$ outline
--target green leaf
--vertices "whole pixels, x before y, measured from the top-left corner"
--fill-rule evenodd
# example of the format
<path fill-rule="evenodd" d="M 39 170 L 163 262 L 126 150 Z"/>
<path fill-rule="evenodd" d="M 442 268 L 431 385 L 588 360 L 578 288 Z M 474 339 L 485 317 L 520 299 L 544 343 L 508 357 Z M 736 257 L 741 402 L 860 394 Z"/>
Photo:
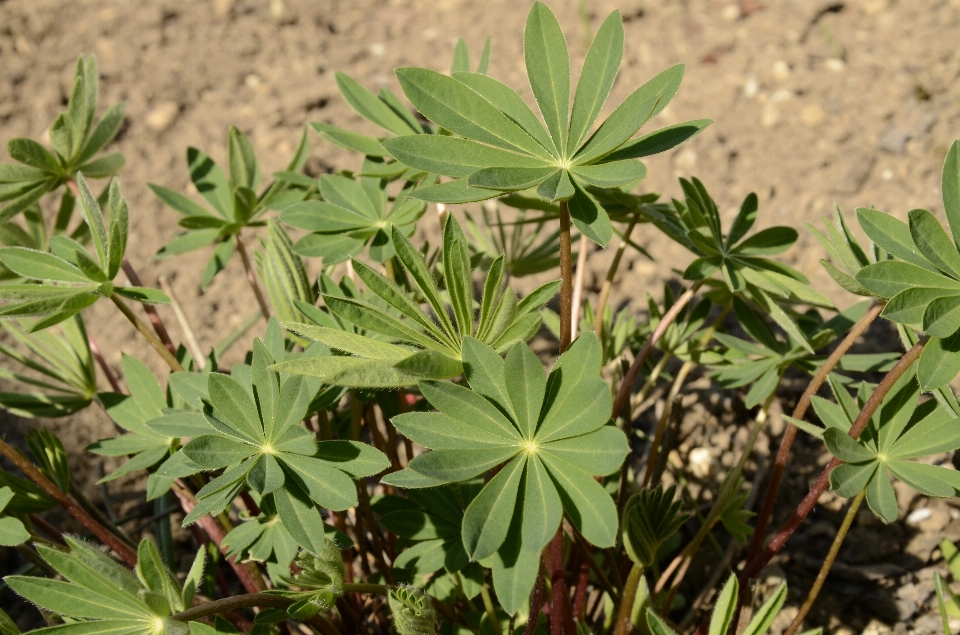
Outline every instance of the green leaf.
<path fill-rule="evenodd" d="M 392 238 L 397 254 L 397 258 L 407 272 L 415 281 L 419 289 L 438 317 L 442 328 L 448 333 L 452 334 L 454 330 L 433 278 L 428 269 L 421 254 L 414 248 L 398 228 L 395 225 L 392 229 Z"/>
<path fill-rule="evenodd" d="M 629 446 L 624 433 L 614 426 L 605 425 L 599 429 L 587 434 L 549 442 L 540 446 L 539 452 L 546 462 L 552 457 L 556 457 L 592 475 L 608 475 L 618 470 L 629 452 Z"/>
<path fill-rule="evenodd" d="M 925 257 L 944 273 L 955 278 L 960 278 L 960 254 L 954 241 L 949 237 L 935 217 L 928 211 L 921 209 L 915 209 L 908 213 L 910 234 L 916 246 Z"/>
<path fill-rule="evenodd" d="M 960 142 L 954 141 L 948 152 L 943 165 L 941 180 L 941 192 L 947 219 L 955 240 L 960 236 Z"/>
<path fill-rule="evenodd" d="M 113 152 L 104 155 L 81 166 L 79 169 L 87 178 L 105 178 L 113 176 L 119 172 L 125 164 L 125 159 L 122 153 L 118 152 Z"/>
<path fill-rule="evenodd" d="M 892 216 L 878 210 L 865 208 L 857 208 L 857 216 L 864 233 L 877 245 L 892 255 L 903 260 L 933 272 L 937 268 L 923 255 L 914 242 L 911 230 L 907 224 Z"/>
<path fill-rule="evenodd" d="M 147 304 L 169 304 L 170 300 L 168 296 L 160 290 L 144 287 L 115 287 L 113 291 L 117 294 L 135 301 Z"/>
<path fill-rule="evenodd" d="M 19 275 L 29 278 L 41 280 L 88 283 L 92 281 L 70 263 L 52 254 L 33 249 L 22 247 L 7 247 L 0 250 L 0 261 L 6 267 Z"/>
<path fill-rule="evenodd" d="M 231 126 L 228 132 L 228 161 L 231 181 L 234 187 L 244 187 L 255 190 L 258 188 L 260 179 L 260 168 L 251 144 L 244 134 L 236 126 Z"/>
<path fill-rule="evenodd" d="M 825 430 L 823 435 L 824 441 L 829 451 L 837 458 L 847 463 L 852 463 L 871 462 L 876 460 L 876 456 L 874 452 L 865 447 L 853 439 L 847 433 L 835 428 L 830 428 Z"/>
<path fill-rule="evenodd" d="M 511 527 L 507 537 L 500 549 L 493 557 L 492 570 L 493 584 L 501 607 L 509 614 L 515 614 L 529 597 L 540 569 L 540 554 L 523 544 L 520 536 L 519 519 L 521 514 L 516 514 L 514 523 Z"/>
<path fill-rule="evenodd" d="M 696 136 L 712 123 L 712 119 L 700 119 L 667 126 L 642 136 L 633 141 L 626 143 L 612 153 L 606 156 L 607 160 L 614 161 L 640 158 L 664 152 L 681 144 Z M 659 103 L 655 110 L 660 108 Z"/>
<path fill-rule="evenodd" d="M 0 517 L 0 546 L 13 547 L 21 544 L 30 539 L 30 534 L 19 519 L 12 517 Z"/>
<path fill-rule="evenodd" d="M 612 547 L 616 542 L 618 526 L 617 510 L 612 498 L 590 474 L 601 474 L 593 470 L 592 465 L 584 470 L 575 466 L 584 464 L 572 464 L 557 458 L 547 450 L 556 444 L 550 444 L 537 454 L 547 468 L 559 494 L 563 507 L 572 523 L 583 536 L 592 544 L 601 548 Z M 624 441 L 623 433 L 617 430 Z M 620 463 L 624 460 L 621 456 Z"/>
<path fill-rule="evenodd" d="M 341 511 L 357 505 L 357 495 L 355 485 L 349 476 L 317 459 L 288 453 L 281 456 L 284 465 L 292 472 L 291 476 L 296 479 L 312 500 L 322 506 L 335 511 Z"/>
<path fill-rule="evenodd" d="M 923 315 L 923 329 L 933 337 L 944 338 L 949 337 L 960 330 L 960 296 L 955 295 L 934 299 L 928 304 Z"/>
<path fill-rule="evenodd" d="M 229 465 L 258 453 L 258 448 L 252 445 L 231 439 L 225 436 L 205 435 L 192 439 L 184 448 L 184 453 L 191 461 L 208 470 L 217 469 Z"/>
<path fill-rule="evenodd" d="M 539 195 L 551 201 L 568 199 L 576 193 L 567 170 L 556 170 L 553 174 L 546 178 L 538 187 L 537 191 Z"/>
<path fill-rule="evenodd" d="M 585 191 L 582 185 L 574 181 L 575 195 L 569 200 L 569 211 L 573 222 L 581 233 L 599 245 L 604 246 L 611 240 L 613 231 L 608 215 L 592 195 Z"/>
<path fill-rule="evenodd" d="M 899 512 L 895 491 L 890 481 L 890 477 L 885 466 L 881 464 L 869 482 L 867 488 L 866 499 L 869 507 L 887 524 L 896 522 Z"/>
<path fill-rule="evenodd" d="M 411 489 L 430 488 L 439 486 L 449 482 L 445 479 L 434 478 L 418 472 L 412 469 L 407 468 L 396 472 L 394 472 L 381 478 L 381 483 L 405 489 Z"/>
<path fill-rule="evenodd" d="M 291 331 L 335 349 L 363 357 L 381 359 L 396 363 L 408 357 L 410 353 L 408 349 L 360 335 L 331 328 L 300 323 L 284 322 L 283 327 Z M 303 359 L 293 361 L 307 361 Z"/>
<path fill-rule="evenodd" d="M 519 451 L 519 446 L 494 448 L 475 448 L 468 450 L 434 450 L 415 457 L 409 464 L 410 469 L 446 482 L 463 481 L 474 477 L 506 461 Z"/>
<path fill-rule="evenodd" d="M 310 126 L 323 138 L 339 147 L 366 155 L 381 157 L 390 155 L 382 148 L 380 140 L 373 137 L 327 124 L 311 121 Z"/>
<path fill-rule="evenodd" d="M 780 254 L 794 244 L 798 237 L 797 231 L 790 227 L 779 226 L 765 229 L 748 238 L 734 248 L 734 253 L 746 256 L 761 256 Z"/>
<path fill-rule="evenodd" d="M 94 156 L 114 139 L 123 122 L 125 111 L 125 104 L 121 102 L 110 107 L 102 116 L 74 162 L 74 165 L 82 165 Z"/>
<path fill-rule="evenodd" d="M 166 205 L 178 212 L 187 216 L 193 216 L 208 217 L 212 215 L 204 208 L 178 192 L 158 185 L 148 184 L 148 186 L 159 199 Z"/>
<path fill-rule="evenodd" d="M 430 70 L 419 68 L 400 68 L 396 73 L 404 92 L 416 108 L 429 119 L 450 131 L 467 138 L 511 151 L 540 157 L 550 161 L 550 155 L 531 137 L 515 123 L 476 93 L 463 84 L 452 78 Z"/>
<path fill-rule="evenodd" d="M 284 488 L 276 491 L 272 494 L 279 517 L 284 526 L 298 543 L 306 549 L 315 553 L 321 553 L 325 538 L 322 518 L 313 504 L 302 490 L 297 486 L 288 482 Z"/>
<path fill-rule="evenodd" d="M 571 171 L 578 179 L 589 184 L 604 188 L 618 187 L 625 184 L 645 178 L 647 173 L 643 163 L 632 159 L 630 160 L 613 161 L 600 164 L 576 166 L 572 167 Z"/>
<path fill-rule="evenodd" d="M 926 344 L 918 362 L 917 371 L 917 377 L 923 392 L 933 391 L 947 384 L 955 378 L 960 371 L 960 333 L 945 339 L 939 338 L 933 338 Z"/>
<path fill-rule="evenodd" d="M 80 211 L 83 218 L 90 230 L 99 262 L 104 266 L 108 261 L 107 252 L 108 238 L 100 205 L 91 192 L 82 173 L 77 172 L 76 179 L 79 190 Z"/>
<path fill-rule="evenodd" d="M 244 437 L 255 443 L 261 443 L 264 439 L 263 428 L 258 416 L 256 406 L 251 396 L 236 379 L 223 374 L 217 373 L 211 373 L 208 378 L 208 393 L 210 397 L 210 402 L 219 414 L 224 417 L 224 421 Z"/>
<path fill-rule="evenodd" d="M 653 635 L 678 635 L 656 612 L 652 607 L 648 607 L 645 611 L 647 625 Z"/>
<path fill-rule="evenodd" d="M 75 618 L 110 619 L 140 619 L 149 618 L 150 614 L 145 605 L 141 611 L 134 610 L 115 601 L 112 597 L 100 595 L 78 585 L 56 580 L 19 576 L 8 576 L 5 580 L 12 589 L 27 600 L 58 614 Z"/>
<path fill-rule="evenodd" d="M 479 170 L 470 175 L 468 182 L 469 186 L 504 191 L 519 191 L 536 186 L 556 172 L 555 167 L 525 168 L 507 168 L 493 167 Z"/>
<path fill-rule="evenodd" d="M 548 152 L 554 155 L 559 155 L 549 134 L 538 118 L 518 93 L 498 80 L 478 73 L 454 73 L 453 77 L 476 92 L 515 122 Z"/>
<path fill-rule="evenodd" d="M 935 288 L 953 291 L 960 291 L 960 282 L 910 263 L 888 260 L 869 265 L 861 269 L 855 276 L 856 280 L 871 292 L 882 298 L 891 298 L 905 289 L 914 288 Z"/>
<path fill-rule="evenodd" d="M 887 453 L 891 458 L 905 459 L 933 455 L 954 450 L 960 447 L 960 421 L 956 418 L 945 408 L 939 408 L 913 426 L 895 441 Z"/>
<path fill-rule="evenodd" d="M 528 454 L 526 462 L 525 485 L 525 492 L 522 509 L 523 516 L 522 539 L 526 548 L 539 551 L 550 542 L 560 525 L 563 513 L 562 503 L 555 487 L 540 459 L 534 454 Z"/>
<path fill-rule="evenodd" d="M 336 72 L 336 81 L 341 93 L 353 109 L 363 117 L 390 132 L 397 135 L 406 135 L 418 132 L 412 128 L 386 104 L 365 88 L 348 76 L 341 72 Z"/>
<path fill-rule="evenodd" d="M 949 483 L 941 479 L 946 469 L 941 467 L 903 460 L 890 460 L 884 463 L 888 469 L 898 478 L 911 487 L 924 495 L 947 498 L 952 498 L 955 493 L 954 487 Z"/>
<path fill-rule="evenodd" d="M 505 444 L 519 444 L 522 438 L 514 426 L 495 406 L 479 395 L 461 386 L 443 382 L 420 382 L 419 386 L 424 396 L 432 405 L 443 413 L 467 425 L 471 425 L 485 431 L 491 438 L 502 439 Z"/>
<path fill-rule="evenodd" d="M 768 630 L 779 613 L 786 599 L 787 593 L 787 587 L 786 583 L 782 583 L 768 600 L 756 612 L 744 631 L 743 635 L 764 635 Z"/>
<path fill-rule="evenodd" d="M 449 204 L 460 204 L 487 200 L 499 196 L 501 192 L 490 189 L 471 187 L 465 178 L 415 190 L 411 193 L 411 197 L 422 201 Z"/>
<path fill-rule="evenodd" d="M 52 174 L 62 174 L 62 169 L 54 156 L 40 144 L 28 138 L 13 138 L 8 141 L 7 148 L 10 157 L 17 161 Z"/>
<path fill-rule="evenodd" d="M 546 376 L 542 364 L 537 356 L 524 343 L 518 343 L 511 348 L 505 360 L 505 376 L 506 386 L 518 427 L 524 439 L 532 439 L 536 431 L 546 389 Z"/>
<path fill-rule="evenodd" d="M 731 575 L 719 594 L 715 604 L 709 627 L 708 635 L 726 635 L 737 607 L 737 602 L 739 586 L 737 579 L 735 575 Z"/>
<path fill-rule="evenodd" d="M 505 408 L 508 416 L 514 416 L 505 378 L 504 360 L 489 346 L 472 337 L 464 337 L 462 344 L 462 354 L 464 374 L 472 390 L 480 395 L 489 399 Z M 435 447 L 425 443 L 429 447 Z"/>
<path fill-rule="evenodd" d="M 339 440 L 320 442 L 314 457 L 332 466 L 354 478 L 377 475 L 391 465 L 389 460 L 383 453 L 367 444 L 362 442 Z"/>
<path fill-rule="evenodd" d="M 225 218 L 232 218 L 233 206 L 233 198 L 231 189 L 225 175 L 209 156 L 196 148 L 191 147 L 187 148 L 187 161 L 191 180 L 202 196 Z"/>
<path fill-rule="evenodd" d="M 570 135 L 567 147 L 567 156 L 573 155 L 586 136 L 599 114 L 611 90 L 621 62 L 624 44 L 624 33 L 621 16 L 618 11 L 613 11 L 604 21 L 598 30 L 585 59 L 576 90 L 570 124 Z"/>
<path fill-rule="evenodd" d="M 461 534 L 464 547 L 472 560 L 480 560 L 488 557 L 499 549 L 506 537 L 513 517 L 519 488 L 525 465 L 525 457 L 521 455 L 511 460 L 483 489 L 467 508 L 463 518 Z"/>
<path fill-rule="evenodd" d="M 403 163 L 414 168 L 453 177 L 466 177 L 483 168 L 508 168 L 545 169 L 547 162 L 531 156 L 504 150 L 467 139 L 436 135 L 410 135 L 387 140 L 382 146 L 393 156 Z"/>
<path fill-rule="evenodd" d="M 537 444 L 587 434 L 600 428 L 609 421 L 613 405 L 609 387 L 600 377 L 590 377 L 568 388 L 561 389 L 545 411 L 542 421 L 536 433 Z"/>
<path fill-rule="evenodd" d="M 846 498 L 853 497 L 865 488 L 870 480 L 876 473 L 878 465 L 876 461 L 858 464 L 843 464 L 836 467 L 830 474 L 831 488 L 840 496 Z"/>
<path fill-rule="evenodd" d="M 960 296 L 960 291 L 950 292 L 942 289 L 928 288 L 907 288 L 894 295 L 884 307 L 881 315 L 887 319 L 901 324 L 918 325 L 922 323 L 924 314 L 930 303 L 939 298 Z"/>
<path fill-rule="evenodd" d="M 524 55 L 528 79 L 533 93 L 556 148 L 562 152 L 567 146 L 570 105 L 570 63 L 566 42 L 559 24 L 553 12 L 540 1 L 534 3 L 527 17 L 524 33 Z"/>

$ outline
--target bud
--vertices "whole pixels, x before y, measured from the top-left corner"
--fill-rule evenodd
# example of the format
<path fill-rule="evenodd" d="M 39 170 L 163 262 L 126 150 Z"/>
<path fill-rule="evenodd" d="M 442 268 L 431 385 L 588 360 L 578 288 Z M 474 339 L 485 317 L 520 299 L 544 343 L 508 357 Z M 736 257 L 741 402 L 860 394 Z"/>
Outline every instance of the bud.
<path fill-rule="evenodd" d="M 343 594 L 343 581 L 345 574 L 345 568 L 338 545 L 333 540 L 327 539 L 323 543 L 320 553 L 301 551 L 295 562 L 301 571 L 292 577 L 279 576 L 280 580 L 289 587 L 296 587 L 299 591 L 285 592 L 284 595 L 297 600 L 288 610 L 288 614 L 298 619 L 307 619 L 321 611 L 332 607 Z"/>
<path fill-rule="evenodd" d="M 664 491 L 661 485 L 654 489 L 645 489 L 631 497 L 624 509 L 622 525 L 623 540 L 628 556 L 638 566 L 647 567 L 654 563 L 658 549 L 666 539 L 676 532 L 690 515 L 680 512 L 681 501 L 674 501 L 675 485 Z"/>
<path fill-rule="evenodd" d="M 390 590 L 388 599 L 390 608 L 394 616 L 394 625 L 398 635 L 436 635 L 436 619 L 435 610 L 429 596 L 418 588 L 408 585 L 400 585 Z"/>

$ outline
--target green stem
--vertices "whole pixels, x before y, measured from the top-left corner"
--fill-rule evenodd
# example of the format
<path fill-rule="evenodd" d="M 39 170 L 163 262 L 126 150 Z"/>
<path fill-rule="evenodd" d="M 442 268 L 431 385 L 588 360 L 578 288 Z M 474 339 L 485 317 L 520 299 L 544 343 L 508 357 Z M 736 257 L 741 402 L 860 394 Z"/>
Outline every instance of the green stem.
<path fill-rule="evenodd" d="M 160 340 L 118 295 L 112 293 L 109 297 L 121 312 L 151 345 L 170 367 L 175 372 L 180 372 L 185 370 L 173 354 L 168 350 Z"/>
<path fill-rule="evenodd" d="M 481 594 L 485 610 L 491 625 L 497 635 L 502 635 L 502 628 L 496 613 L 496 612 L 485 581 L 481 588 Z"/>
<path fill-rule="evenodd" d="M 256 607 L 285 609 L 296 601 L 283 596 L 264 593 L 258 593 L 235 596 L 201 604 L 171 616 L 169 619 L 181 622 L 189 622 L 230 612 L 238 609 Z M 316 615 L 305 622 L 325 635 L 340 635 L 339 631 L 322 616 Z"/>
<path fill-rule="evenodd" d="M 247 251 L 239 233 L 235 234 L 235 244 L 241 258 L 248 282 L 255 296 L 263 317 L 265 320 L 269 320 L 271 314 L 269 306 L 257 280 Z"/>
<path fill-rule="evenodd" d="M 805 600 L 801 606 L 798 613 L 783 635 L 794 635 L 800 628 L 804 619 L 809 612 L 819 594 L 844 540 L 864 499 L 866 490 L 864 489 L 853 499 L 841 525 L 830 548 L 822 566 Z"/>
<path fill-rule="evenodd" d="M 640 565 L 634 564 L 627 579 L 622 595 L 613 633 L 616 635 L 628 635 L 632 628 L 632 622 L 631 617 L 638 587 L 643 573 L 643 569 Z"/>

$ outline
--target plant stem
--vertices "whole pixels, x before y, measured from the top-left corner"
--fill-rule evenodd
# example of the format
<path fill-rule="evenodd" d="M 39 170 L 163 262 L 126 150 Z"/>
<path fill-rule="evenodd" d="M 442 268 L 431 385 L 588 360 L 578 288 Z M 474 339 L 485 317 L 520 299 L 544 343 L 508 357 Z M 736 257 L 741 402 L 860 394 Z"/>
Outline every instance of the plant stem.
<path fill-rule="evenodd" d="M 227 533 L 216 519 L 209 515 L 204 515 L 196 521 L 217 547 L 233 569 L 244 588 L 251 594 L 257 594 L 264 590 L 264 586 L 262 582 L 262 577 L 243 564 L 235 561 L 235 557 L 226 558 L 224 549 L 221 544 Z M 179 482 L 175 481 L 171 489 L 177 497 L 185 514 L 189 514 L 198 502 L 192 492 Z"/>
<path fill-rule="evenodd" d="M 804 619 L 809 612 L 819 593 L 835 560 L 841 546 L 849 530 L 864 499 L 866 490 L 864 489 L 853 499 L 841 525 L 830 548 L 822 566 L 805 600 L 801 606 L 798 613 L 783 635 L 794 635 L 800 628 Z"/>
<path fill-rule="evenodd" d="M 741 574 L 741 588 L 749 580 L 756 576 L 783 547 L 795 531 L 799 525 L 814 508 L 818 499 L 826 490 L 829 484 L 829 473 L 842 462 L 834 458 L 826 466 L 813 487 L 778 533 L 770 542 L 758 557 L 749 562 Z M 857 439 L 863 431 L 889 391 L 897 381 L 919 357 L 928 339 L 922 339 L 908 351 L 901 358 L 881 381 L 862 409 L 849 432 L 850 438 Z"/>
<path fill-rule="evenodd" d="M 637 355 L 629 369 L 625 374 L 622 380 L 613 405 L 612 416 L 615 420 L 619 416 L 629 396 L 632 385 L 644 362 L 651 352 L 653 348 L 669 327 L 676 319 L 692 298 L 703 282 L 699 280 L 689 289 L 676 299 L 675 303 L 662 318 Z"/>
<path fill-rule="evenodd" d="M 754 532 L 746 560 L 750 562 L 759 554 L 768 524 L 774 508 L 792 445 L 796 437 L 798 429 L 791 424 L 785 429 L 775 460 L 765 495 L 764 502 L 758 515 Z M 818 391 L 834 368 L 880 313 L 884 307 L 884 303 L 877 303 L 862 317 L 820 367 L 799 400 L 792 414 L 794 419 L 802 419 L 810 405 L 812 397 Z"/>
<path fill-rule="evenodd" d="M 171 339 L 163 321 L 160 317 L 154 306 L 149 304 L 144 304 L 143 308 L 157 335 L 165 347 L 171 354 L 175 354 L 177 350 Z M 123 258 L 121 266 L 130 283 L 136 286 L 144 286 L 141 279 L 136 271 L 126 258 Z"/>
<path fill-rule="evenodd" d="M 163 291 L 169 298 L 173 309 L 182 330 L 188 347 L 193 357 L 196 368 L 200 370 L 204 369 L 205 356 L 193 330 L 186 316 L 181 303 L 168 279 L 164 276 L 160 276 L 158 280 Z"/>
<path fill-rule="evenodd" d="M 169 351 L 152 331 L 143 323 L 123 300 L 118 295 L 114 294 L 109 297 L 118 308 L 153 347 L 174 372 L 184 371 L 183 367 L 173 354 Z"/>
<path fill-rule="evenodd" d="M 613 635 L 628 635 L 632 628 L 632 623 L 631 616 L 636 595 L 640 580 L 643 574 L 643 568 L 635 563 L 631 569 L 625 585 L 616 619 Z"/>
<path fill-rule="evenodd" d="M 544 597 L 544 583 L 543 572 L 541 569 L 538 573 L 534 587 L 531 595 L 530 604 L 530 611 L 527 624 L 524 630 L 524 635 L 533 635 L 536 630 L 539 617 L 542 609 L 542 605 Z"/>
<path fill-rule="evenodd" d="M 571 307 L 571 340 L 576 338 L 578 334 L 578 329 L 581 307 L 587 255 L 589 250 L 589 241 L 586 236 L 581 236 L 579 241 L 577 265 L 575 271 Z"/>
<path fill-rule="evenodd" d="M 264 296 L 257 280 L 246 248 L 239 233 L 235 234 L 235 243 L 241 258 L 248 282 L 255 296 L 264 319 L 268 321 L 271 315 L 269 306 Z"/>
<path fill-rule="evenodd" d="M 486 582 L 481 587 L 481 594 L 484 607 L 492 628 L 497 635 L 502 635 L 502 627 L 496 613 Z"/>
<path fill-rule="evenodd" d="M 814 485 L 790 517 L 762 552 L 755 559 L 748 561 L 739 577 L 741 592 L 738 602 L 738 614 L 746 598 L 747 582 L 756 576 L 786 544 L 803 521 L 815 507 L 819 497 L 828 489 L 830 472 L 842 462 L 834 457 L 823 470 Z M 849 436 L 854 439 L 858 438 L 892 387 L 919 357 L 929 339 L 922 339 L 909 350 L 901 358 L 883 378 L 866 403 L 849 431 Z M 708 624 L 705 620 L 696 631 L 696 635 L 703 635 L 706 631 Z"/>
<path fill-rule="evenodd" d="M 88 343 L 92 354 L 97 363 L 114 392 L 119 393 L 123 393 L 117 378 L 107 363 L 98 345 L 92 336 L 88 335 Z"/>
<path fill-rule="evenodd" d="M 603 329 L 603 316 L 612 288 L 614 280 L 625 250 L 629 243 L 629 238 L 633 230 L 637 223 L 637 217 L 634 217 L 623 234 L 621 240 L 609 269 L 601 290 L 596 309 L 594 329 L 598 339 L 602 337 Z"/>
<path fill-rule="evenodd" d="M 561 285 L 560 314 L 561 330 L 559 347 L 560 353 L 564 352 L 572 340 L 572 319 L 573 281 L 571 237 L 571 221 L 567 201 L 560 201 L 560 249 Z"/>
<path fill-rule="evenodd" d="M 235 596 L 201 604 L 171 616 L 169 619 L 181 622 L 189 622 L 239 609 L 252 607 L 285 609 L 296 601 L 283 596 L 264 593 L 257 593 Z M 322 617 L 317 616 L 306 622 L 326 634 L 339 635 L 338 631 Z"/>
<path fill-rule="evenodd" d="M 135 566 L 137 561 L 136 552 L 125 544 L 62 491 L 19 452 L 0 438 L 0 454 L 9 460 L 29 478 L 67 510 L 72 516 L 106 545 L 112 549 L 124 562 L 131 566 Z"/>

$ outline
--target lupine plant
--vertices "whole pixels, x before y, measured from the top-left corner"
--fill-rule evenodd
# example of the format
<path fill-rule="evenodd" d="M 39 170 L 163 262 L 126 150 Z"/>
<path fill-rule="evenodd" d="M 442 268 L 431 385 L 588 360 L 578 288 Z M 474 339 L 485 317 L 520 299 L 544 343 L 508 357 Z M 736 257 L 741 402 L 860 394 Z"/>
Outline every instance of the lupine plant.
<path fill-rule="evenodd" d="M 225 170 L 197 148 L 186 151 L 194 195 L 151 184 L 154 195 L 180 215 L 181 235 L 169 237 L 161 258 L 212 247 L 201 285 L 207 286 L 237 250 L 260 311 L 222 341 L 202 346 L 178 309 L 185 343 L 172 342 L 155 305 L 177 300 L 140 282 L 127 254 L 129 207 L 115 178 L 97 196 L 90 181 L 114 176 L 124 164 L 116 151 L 101 155 L 123 121 L 122 104 L 97 116 L 97 72 L 93 57 L 80 57 L 68 108 L 50 127 L 51 150 L 31 139 L 11 139 L 7 149 L 17 164 L 0 164 L 1 407 L 38 425 L 23 451 L 0 439 L 0 545 L 15 547 L 27 565 L 5 585 L 38 608 L 50 635 L 211 635 L 226 633 L 501 634 L 678 633 L 704 618 L 696 633 L 764 635 L 788 600 L 786 583 L 755 599 L 750 586 L 829 489 L 850 503 L 820 572 L 786 632 L 801 629 L 863 501 L 884 524 L 899 519 L 895 478 L 926 497 L 953 498 L 960 478 L 944 456 L 960 447 L 960 405 L 949 387 L 960 366 L 960 141 L 950 147 L 941 181 L 949 232 L 930 211 L 912 210 L 906 223 L 873 208 L 856 210 L 868 244 L 858 242 L 841 210 L 817 237 L 826 250 L 825 268 L 842 288 L 865 299 L 841 311 L 803 275 L 776 258 L 795 244 L 796 229 L 776 226 L 755 231 L 760 199 L 750 193 L 725 229 L 717 202 L 698 178 L 681 178 L 675 199 L 643 191 L 644 157 L 677 147 L 710 125 L 706 118 L 640 133 L 680 90 L 684 66 L 668 68 L 607 107 L 626 45 L 622 20 L 616 11 L 602 21 L 573 87 L 566 37 L 548 5 L 536 1 L 529 12 L 523 40 L 529 95 L 488 76 L 490 40 L 475 68 L 461 39 L 449 75 L 420 67 L 396 70 L 403 97 L 384 88 L 377 95 L 341 72 L 336 77 L 342 96 L 375 132 L 311 123 L 286 167 L 265 180 L 251 140 L 229 127 Z M 685 396 L 699 376 L 744 404 L 734 415 L 747 439 L 722 479 L 674 461 Z M 146 502 L 120 519 L 82 494 L 61 440 L 41 426 L 45 418 L 70 417 L 87 408 L 100 408 L 119 430 L 86 450 L 120 462 L 99 480 L 104 489 L 122 482 Z M 611 304 L 616 283 L 632 291 L 645 282 L 619 270 L 626 253 L 651 259 L 644 247 L 661 235 L 691 252 L 672 283 L 638 303 Z M 783 527 L 767 531 L 797 432 L 810 436 L 830 462 Z M 747 486 L 744 476 L 772 407 L 789 394 L 783 378 L 807 382 L 766 477 Z M 150 345 L 102 352 L 83 311 L 103 298 L 111 301 Z M 315 179 L 305 174 L 310 132 L 357 155 L 355 163 Z M 712 578 L 729 580 L 720 589 L 698 588 L 687 574 L 694 558 L 726 535 L 731 547 Z M 574 230 L 583 256 L 614 243 L 614 257 L 598 294 L 574 268 Z M 849 350 L 879 316 L 893 323 L 903 349 L 853 355 Z M 936 590 L 946 629 L 958 597 L 939 576 Z M 65 535 L 46 518 L 60 506 L 83 535 Z M 689 484 L 698 478 L 712 493 L 705 508 L 692 498 Z M 0 610 L 0 633 L 19 635 L 15 623 Z M 159 355 L 168 369 L 157 375 L 142 354 Z M 173 521 L 189 529 L 188 538 L 174 540 Z M 942 546 L 956 577 L 955 546 Z"/>

